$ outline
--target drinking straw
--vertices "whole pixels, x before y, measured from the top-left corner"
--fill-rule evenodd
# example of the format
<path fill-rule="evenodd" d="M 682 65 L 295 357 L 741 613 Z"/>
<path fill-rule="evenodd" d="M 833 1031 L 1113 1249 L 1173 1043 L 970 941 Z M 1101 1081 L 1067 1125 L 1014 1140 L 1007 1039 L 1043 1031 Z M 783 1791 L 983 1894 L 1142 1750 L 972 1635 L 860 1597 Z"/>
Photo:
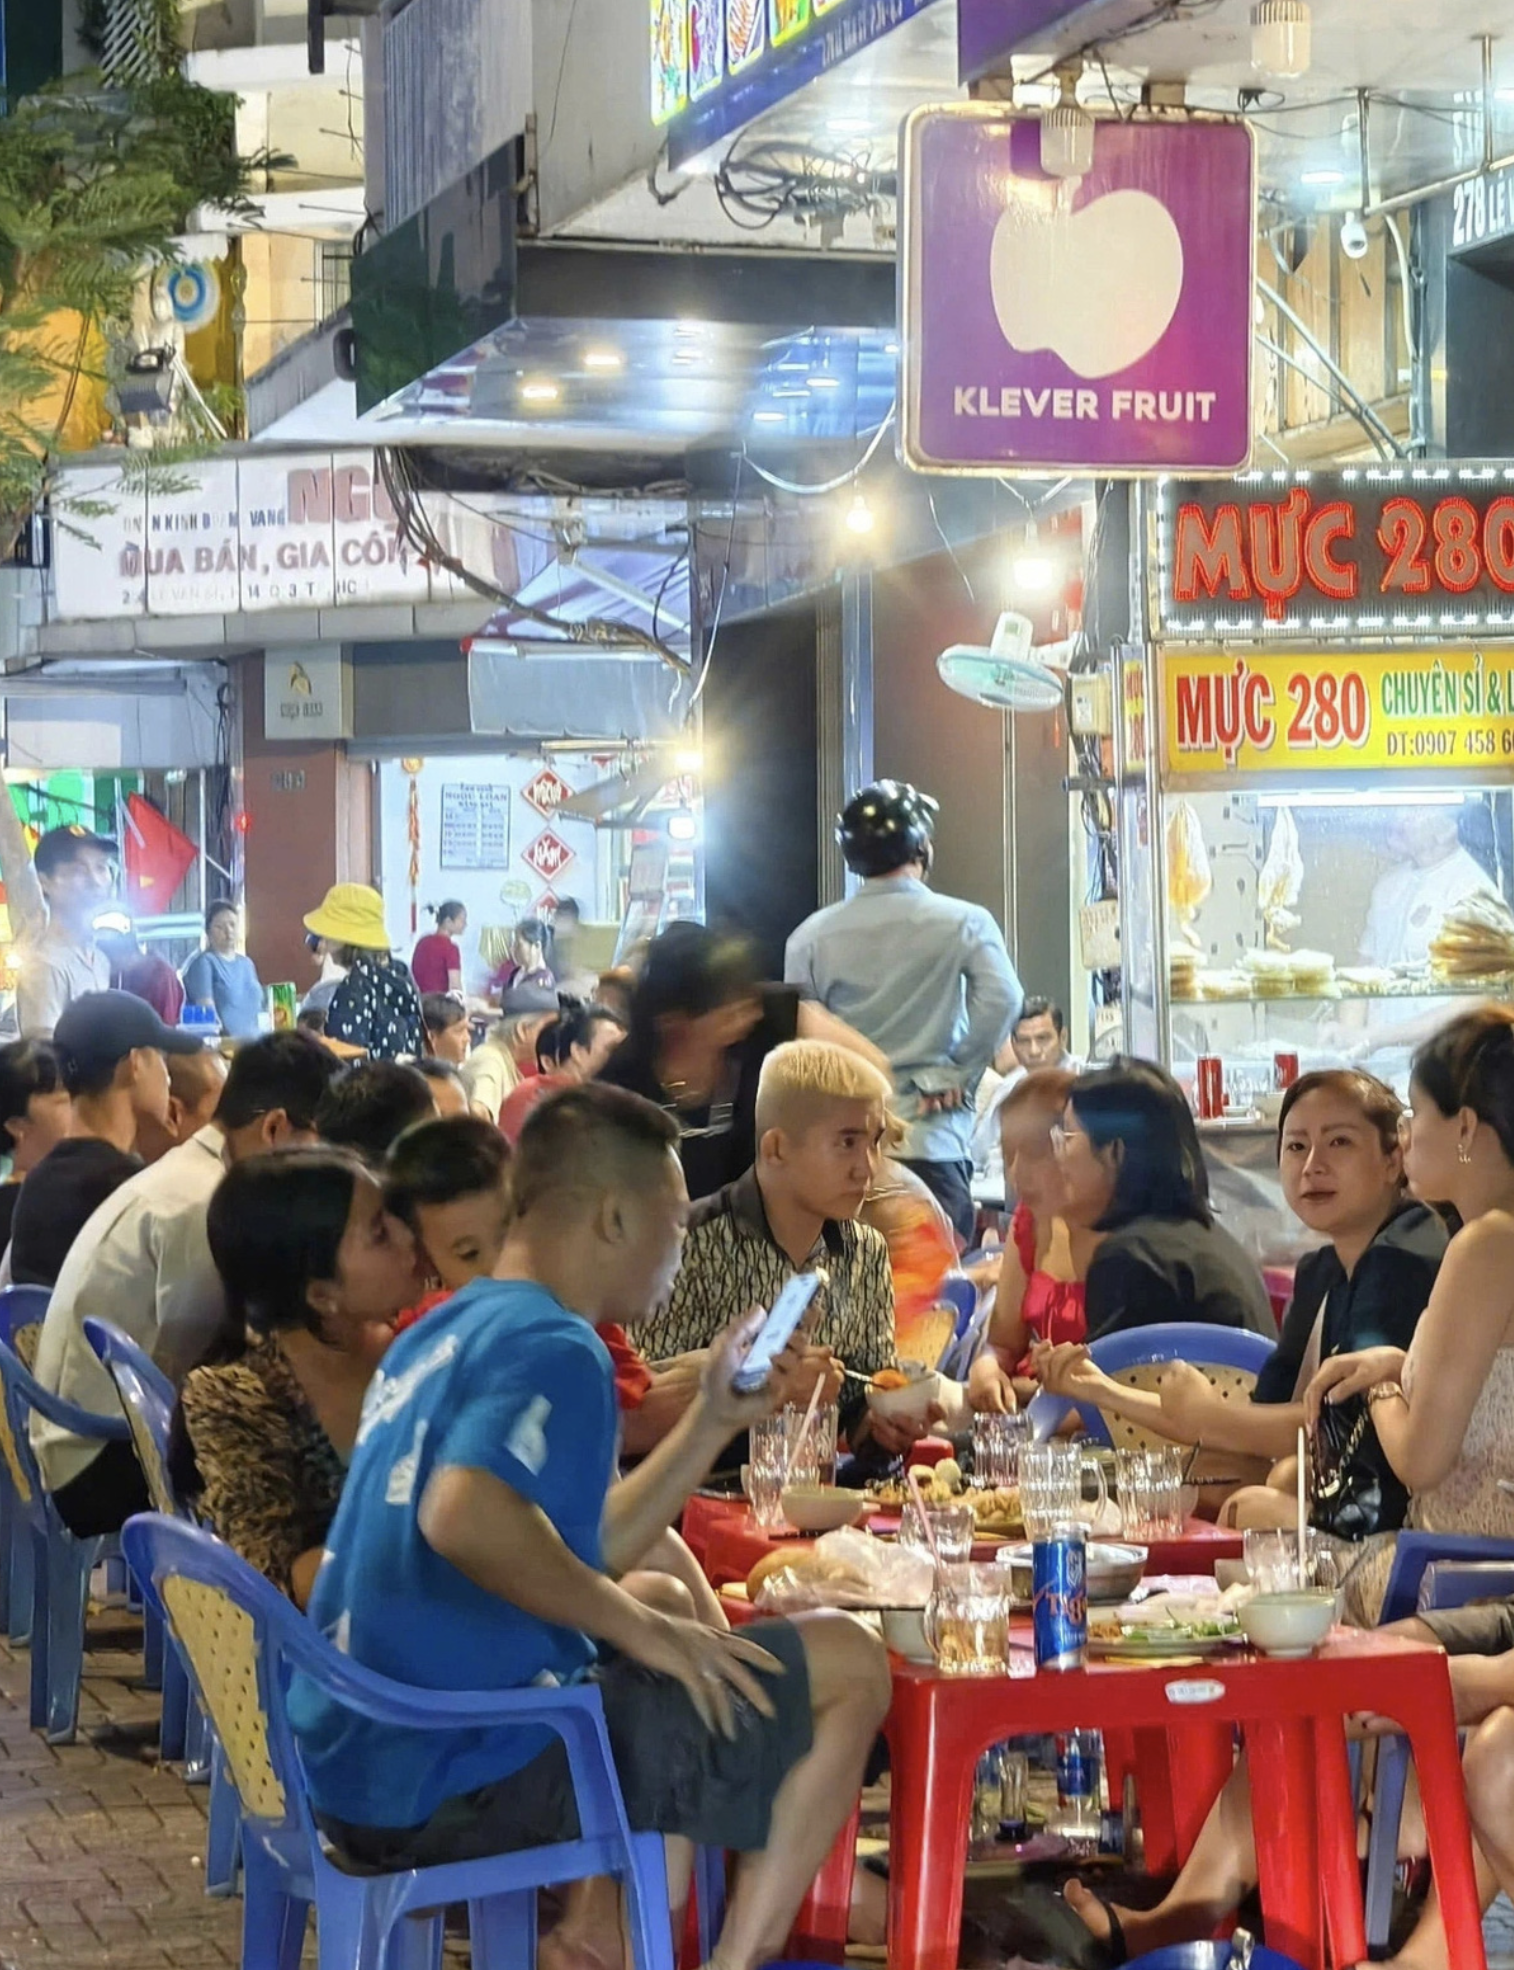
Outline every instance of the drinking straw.
<path fill-rule="evenodd" d="M 906 1483 L 920 1520 L 933 1562 L 939 1569 L 941 1561 L 933 1527 L 915 1469 L 906 1469 Z"/>
<path fill-rule="evenodd" d="M 789 1483 L 790 1475 L 800 1463 L 800 1453 L 804 1450 L 815 1419 L 824 1385 L 824 1376 L 819 1376 L 816 1380 L 799 1430 L 791 1445 L 785 1465 L 785 1484 Z"/>
<path fill-rule="evenodd" d="M 1304 1426 L 1300 1425 L 1297 1432 L 1297 1497 L 1298 1527 L 1297 1531 L 1299 1583 L 1301 1589 L 1307 1586 L 1308 1579 L 1306 1559 L 1307 1547 L 1306 1482 L 1306 1439 Z"/>

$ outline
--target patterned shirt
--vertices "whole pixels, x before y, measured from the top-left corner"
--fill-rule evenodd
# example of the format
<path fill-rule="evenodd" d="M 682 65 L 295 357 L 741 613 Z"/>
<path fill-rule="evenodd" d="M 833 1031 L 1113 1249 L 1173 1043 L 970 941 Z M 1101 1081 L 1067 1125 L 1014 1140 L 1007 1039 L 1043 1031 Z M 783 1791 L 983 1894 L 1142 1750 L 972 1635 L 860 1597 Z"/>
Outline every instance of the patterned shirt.
<path fill-rule="evenodd" d="M 323 1546 L 342 1491 L 346 1468 L 274 1340 L 254 1342 L 240 1359 L 229 1364 L 194 1369 L 180 1394 L 181 1427 L 198 1474 L 198 1487 L 175 1458 L 174 1480 L 182 1491 L 198 1491 L 199 1510 L 215 1532 L 285 1593 L 290 1592 L 293 1563 L 306 1551 Z"/>
<path fill-rule="evenodd" d="M 729 1323 L 758 1305 L 768 1307 L 796 1269 L 771 1234 L 755 1169 L 694 1207 L 679 1271 L 667 1306 L 635 1332 L 636 1343 L 652 1361 L 708 1347 Z M 855 1220 L 827 1221 L 804 1269 L 821 1266 L 829 1277 L 813 1300 L 809 1329 L 814 1342 L 830 1347 L 848 1368 L 869 1376 L 895 1364 L 894 1296 L 888 1246 L 881 1234 Z M 843 1396 L 842 1424 L 847 1427 L 849 1405 Z"/>
<path fill-rule="evenodd" d="M 366 1049 L 371 1058 L 391 1060 L 403 1055 L 418 1056 L 424 1051 L 422 1009 L 418 992 L 406 966 L 382 953 L 361 951 L 330 1001 L 326 1031 L 329 1038 Z"/>

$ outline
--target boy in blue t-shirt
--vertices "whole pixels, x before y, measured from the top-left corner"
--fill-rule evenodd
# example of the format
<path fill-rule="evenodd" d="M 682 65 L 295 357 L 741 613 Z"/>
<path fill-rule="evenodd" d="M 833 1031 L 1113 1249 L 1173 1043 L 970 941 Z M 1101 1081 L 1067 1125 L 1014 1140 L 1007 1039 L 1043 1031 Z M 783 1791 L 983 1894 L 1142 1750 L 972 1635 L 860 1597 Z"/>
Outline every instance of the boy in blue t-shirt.
<path fill-rule="evenodd" d="M 876 1639 L 845 1614 L 756 1624 L 739 1637 L 652 1608 L 617 1586 L 669 1527 L 730 1436 L 776 1406 L 775 1389 L 742 1398 L 730 1385 L 755 1325 L 748 1319 L 714 1348 L 700 1398 L 661 1445 L 625 1481 L 614 1483 L 618 1444 L 612 1369 L 594 1324 L 634 1322 L 665 1299 L 678 1263 L 687 1205 L 673 1122 L 640 1097 L 591 1082 L 544 1103 L 525 1125 L 513 1169 L 514 1219 L 494 1278 L 471 1284 L 394 1343 L 369 1391 L 346 1484 L 311 1601 L 310 1614 L 353 1658 L 404 1683 L 445 1690 L 499 1689 L 593 1677 L 599 1683 L 631 1827 L 737 1849 L 743 1855 L 718 1953 L 724 1970 L 747 1970 L 775 1954 L 854 1800 L 891 1692 L 886 1658 Z M 297 1676 L 290 1705 L 321 1826 L 354 1861 L 391 1868 L 424 1865 L 576 1837 L 577 1817 L 562 1743 L 545 1730 L 398 1731 L 357 1716 Z M 618 1960 L 619 1933 L 603 1938 L 605 1960 Z"/>

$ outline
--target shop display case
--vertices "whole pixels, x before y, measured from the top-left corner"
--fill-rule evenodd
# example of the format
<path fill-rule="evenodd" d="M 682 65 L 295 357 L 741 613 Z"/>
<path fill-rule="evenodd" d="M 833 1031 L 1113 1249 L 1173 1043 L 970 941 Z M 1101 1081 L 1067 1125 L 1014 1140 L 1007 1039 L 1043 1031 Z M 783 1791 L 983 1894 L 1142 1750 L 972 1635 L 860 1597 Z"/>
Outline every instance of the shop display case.
<path fill-rule="evenodd" d="M 1287 1257 L 1273 1170 L 1273 1134 L 1282 1085 L 1294 1071 L 1357 1062 L 1405 1092 L 1412 1049 L 1465 1003 L 1514 993 L 1514 467 L 1440 466 L 1315 475 L 1267 472 L 1227 485 L 1166 485 L 1144 518 L 1150 641 L 1124 655 L 1119 775 L 1123 1016 L 1127 1049 L 1167 1064 L 1201 1112 L 1198 1061 L 1219 1059 L 1224 1112 L 1202 1112 L 1200 1125 L 1227 1224 L 1272 1225 L 1248 1240 L 1262 1257 Z"/>

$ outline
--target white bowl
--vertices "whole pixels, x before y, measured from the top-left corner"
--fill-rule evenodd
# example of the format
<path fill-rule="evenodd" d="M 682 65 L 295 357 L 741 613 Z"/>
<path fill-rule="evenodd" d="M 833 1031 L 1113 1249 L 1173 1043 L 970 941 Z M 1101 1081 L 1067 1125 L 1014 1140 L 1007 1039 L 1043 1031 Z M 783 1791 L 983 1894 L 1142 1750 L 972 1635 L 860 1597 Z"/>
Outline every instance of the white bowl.
<path fill-rule="evenodd" d="M 914 1363 L 900 1363 L 901 1369 L 913 1377 L 904 1388 L 879 1390 L 870 1386 L 867 1395 L 868 1407 L 879 1416 L 924 1422 L 931 1407 L 939 1402 L 941 1378 L 939 1374 Z"/>
<path fill-rule="evenodd" d="M 1284 1659 L 1305 1658 L 1325 1639 L 1336 1620 L 1336 1599 L 1334 1593 L 1311 1590 L 1260 1594 L 1236 1607 L 1237 1618 L 1248 1639 L 1265 1654 Z"/>
<path fill-rule="evenodd" d="M 934 1654 L 926 1638 L 924 1623 L 924 1609 L 919 1607 L 887 1607 L 880 1610 L 882 1633 L 886 1645 L 891 1651 L 909 1661 L 928 1664 L 934 1662 Z"/>
<path fill-rule="evenodd" d="M 869 1501 L 864 1493 L 833 1486 L 801 1484 L 784 1488 L 781 1494 L 781 1509 L 788 1524 L 801 1533 L 818 1534 L 857 1524 L 869 1510 Z"/>

